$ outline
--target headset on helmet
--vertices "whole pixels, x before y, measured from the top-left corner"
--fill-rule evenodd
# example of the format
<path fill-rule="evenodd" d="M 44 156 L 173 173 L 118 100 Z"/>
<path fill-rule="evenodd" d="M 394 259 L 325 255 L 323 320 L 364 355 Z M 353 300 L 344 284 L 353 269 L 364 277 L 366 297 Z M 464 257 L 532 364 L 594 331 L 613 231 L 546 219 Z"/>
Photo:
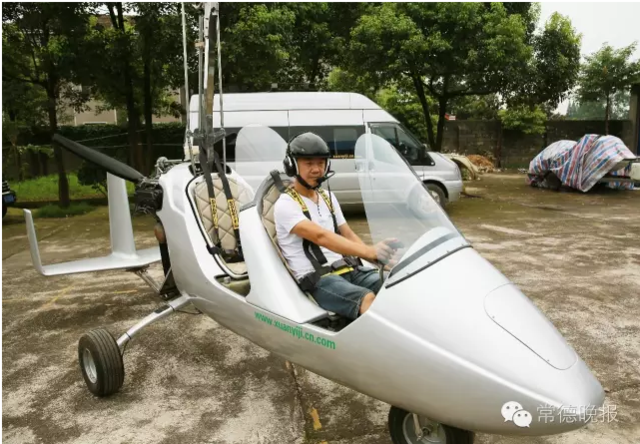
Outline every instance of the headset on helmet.
<path fill-rule="evenodd" d="M 318 157 L 327 159 L 325 170 L 323 175 L 326 179 L 330 170 L 330 151 L 328 146 L 324 140 L 319 136 L 311 132 L 307 132 L 294 137 L 290 141 L 287 147 L 286 155 L 283 161 L 284 171 L 289 177 L 296 177 L 300 180 L 298 167 L 296 158 L 300 157 L 309 158 Z"/>

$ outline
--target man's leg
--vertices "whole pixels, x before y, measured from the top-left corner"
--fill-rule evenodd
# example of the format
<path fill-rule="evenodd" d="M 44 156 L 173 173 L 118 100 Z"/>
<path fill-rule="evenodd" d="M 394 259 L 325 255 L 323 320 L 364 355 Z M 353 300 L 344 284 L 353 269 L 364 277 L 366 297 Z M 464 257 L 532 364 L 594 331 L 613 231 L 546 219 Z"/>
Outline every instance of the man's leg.
<path fill-rule="evenodd" d="M 382 285 L 382 281 L 380 280 L 379 271 L 375 269 L 367 268 L 363 267 L 359 267 L 352 272 L 345 275 L 345 276 L 352 284 L 369 289 L 376 296 Z"/>
<path fill-rule="evenodd" d="M 356 285 L 342 276 L 334 275 L 329 275 L 320 279 L 311 293 L 314 298 L 320 306 L 326 310 L 339 314 L 350 319 L 356 319 L 358 315 L 367 310 L 373 301 L 374 295 L 369 288 Z"/>
<path fill-rule="evenodd" d="M 366 294 L 360 306 L 360 315 L 369 309 L 381 287 L 382 283 L 380 279 L 378 270 L 363 267 L 359 267 L 345 276 L 351 283 L 360 287 L 370 290 L 370 292 Z"/>

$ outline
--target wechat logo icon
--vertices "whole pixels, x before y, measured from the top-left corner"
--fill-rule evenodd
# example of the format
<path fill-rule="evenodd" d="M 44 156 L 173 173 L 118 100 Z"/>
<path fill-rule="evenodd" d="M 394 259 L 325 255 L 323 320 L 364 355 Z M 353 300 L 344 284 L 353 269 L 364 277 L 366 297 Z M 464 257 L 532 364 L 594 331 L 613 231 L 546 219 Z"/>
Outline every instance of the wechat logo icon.
<path fill-rule="evenodd" d="M 502 406 L 501 413 L 505 421 L 512 421 L 516 426 L 521 427 L 530 427 L 532 420 L 532 415 L 527 411 L 523 409 L 522 405 L 516 402 L 511 401 L 506 403 Z"/>

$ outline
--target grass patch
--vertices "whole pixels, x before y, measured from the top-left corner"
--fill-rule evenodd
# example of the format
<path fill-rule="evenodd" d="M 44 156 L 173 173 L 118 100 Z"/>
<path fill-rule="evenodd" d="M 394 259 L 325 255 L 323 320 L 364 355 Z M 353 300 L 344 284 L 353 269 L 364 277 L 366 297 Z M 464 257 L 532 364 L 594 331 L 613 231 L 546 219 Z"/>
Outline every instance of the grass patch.
<path fill-rule="evenodd" d="M 95 209 L 95 207 L 85 202 L 71 204 L 68 208 L 62 208 L 57 205 L 50 204 L 36 210 L 34 214 L 36 218 L 63 218 L 85 214 Z"/>
<path fill-rule="evenodd" d="M 11 182 L 9 187 L 16 192 L 18 202 L 22 201 L 27 202 L 58 201 L 58 175 L 54 174 L 20 182 Z M 76 173 L 69 173 L 67 176 L 69 183 L 70 199 L 75 200 L 98 198 L 102 198 L 107 197 L 90 186 L 80 185 Z M 134 184 L 126 182 L 128 195 L 132 195 L 134 191 Z"/>

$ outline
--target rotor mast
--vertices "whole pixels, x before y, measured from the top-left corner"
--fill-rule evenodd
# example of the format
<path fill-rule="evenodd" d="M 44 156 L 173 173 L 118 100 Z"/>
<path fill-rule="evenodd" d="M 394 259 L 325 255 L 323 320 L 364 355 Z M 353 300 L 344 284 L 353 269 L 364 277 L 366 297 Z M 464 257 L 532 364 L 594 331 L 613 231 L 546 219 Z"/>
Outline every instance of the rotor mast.
<path fill-rule="evenodd" d="M 198 104 L 198 127 L 193 134 L 193 144 L 206 151 L 208 163 L 212 161 L 215 140 L 222 138 L 223 158 L 223 163 L 226 169 L 226 147 L 222 93 L 222 84 L 220 34 L 219 2 L 203 2 L 198 6 L 202 11 L 199 21 L 199 41 L 195 43 L 198 50 L 198 79 L 199 83 Z M 216 53 L 218 61 L 217 65 L 218 71 L 218 86 L 220 97 L 220 129 L 215 131 L 213 110 L 214 106 L 216 66 Z M 189 154 L 193 161 L 193 154 Z"/>

